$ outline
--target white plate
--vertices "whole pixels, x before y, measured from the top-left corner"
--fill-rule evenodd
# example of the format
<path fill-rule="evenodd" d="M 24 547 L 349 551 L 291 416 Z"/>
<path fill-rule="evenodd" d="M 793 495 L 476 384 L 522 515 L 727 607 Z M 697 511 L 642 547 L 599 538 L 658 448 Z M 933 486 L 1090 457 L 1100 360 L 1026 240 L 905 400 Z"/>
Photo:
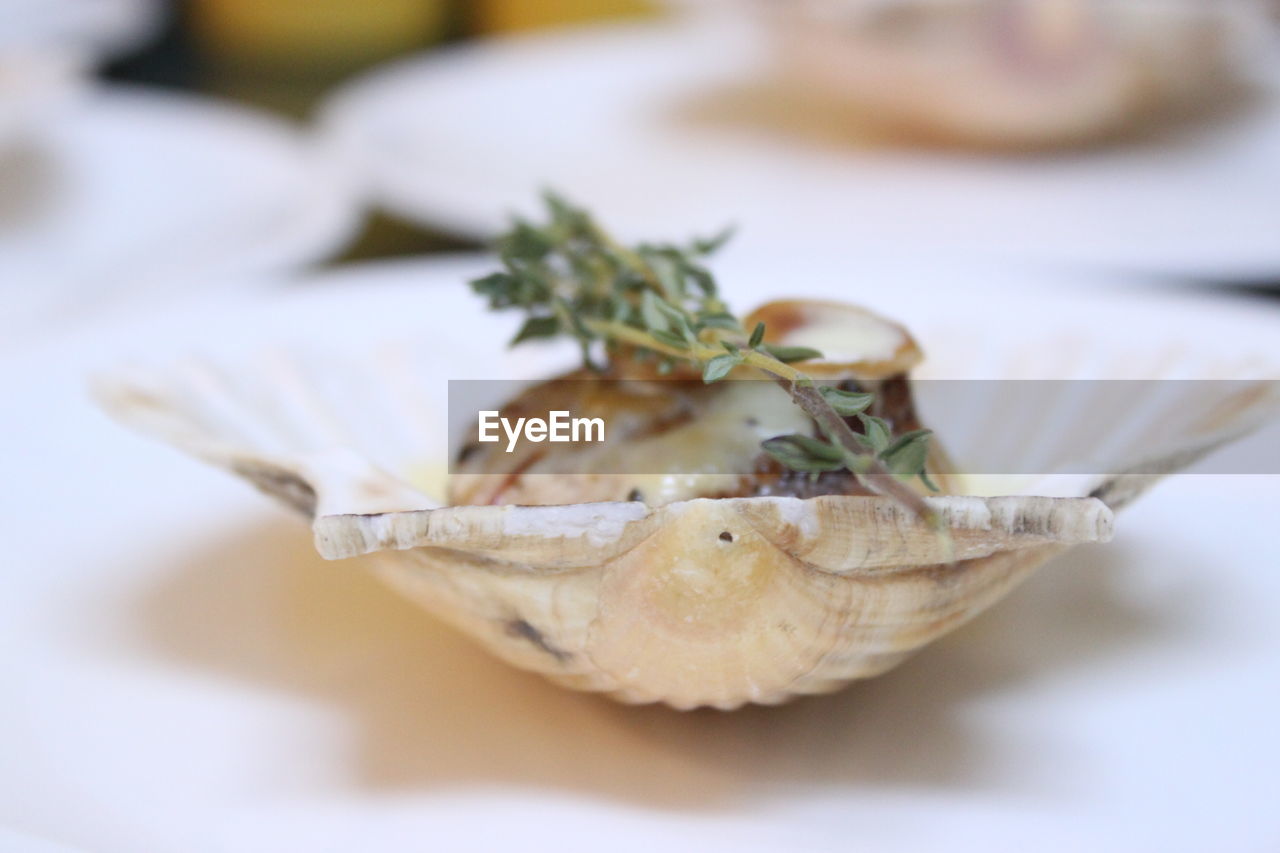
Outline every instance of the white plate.
<path fill-rule="evenodd" d="M 501 363 L 489 347 L 517 321 L 487 314 L 459 282 L 488 265 L 465 260 L 352 269 L 297 287 L 204 301 L 43 341 L 0 359 L 0 391 L 6 406 L 1 459 L 5 571 L 0 574 L 0 668 L 9 700 L 0 705 L 0 824 L 95 851 L 538 850 L 1114 850 L 1139 851 L 1264 850 L 1277 836 L 1279 660 L 1280 540 L 1274 535 L 1277 477 L 1184 476 L 1162 485 L 1119 519 L 1117 541 L 1052 563 L 1010 599 L 892 673 L 828 697 L 726 715 L 616 706 L 597 696 L 570 693 L 499 663 L 383 588 L 359 563 L 327 564 L 315 557 L 307 528 L 234 480 L 113 425 L 86 400 L 83 376 L 127 358 L 164 359 L 183 352 L 236 353 L 300 340 L 341 352 L 410 337 L 441 347 L 441 382 L 472 358 Z M 725 289 L 740 306 L 783 291 L 779 271 L 792 271 L 788 289 L 861 299 L 912 324 L 928 346 L 931 329 L 972 323 L 975 346 L 988 334 L 1040 341 L 1065 332 L 1142 348 L 1188 338 L 1231 357 L 1252 350 L 1280 360 L 1280 311 L 1270 305 L 1133 291 L 1065 276 L 1042 282 L 980 270 L 952 270 L 943 289 L 932 270 L 822 268 L 745 258 L 725 263 Z"/>
<path fill-rule="evenodd" d="M 320 259 L 337 251 L 356 227 L 360 211 L 346 171 L 300 132 L 269 116 L 217 102 L 108 86 L 63 113 L 32 146 L 0 157 L 0 300 L 5 306 L 0 333 L 12 335 L 120 303 L 191 291 L 228 272 L 277 268 Z"/>
<path fill-rule="evenodd" d="M 76 95 L 87 85 L 81 61 L 71 53 L 58 51 L 0 50 L 0 159 L 12 153 L 11 149 L 38 135 L 49 121 L 73 102 Z"/>
<path fill-rule="evenodd" d="M 163 20 L 166 9 L 156 0 L 0 0 L 0 160 L 11 153 L 10 149 L 42 133 L 48 121 L 67 105 L 88 85 L 87 69 L 98 62 L 136 49 L 155 34 Z M 0 186 L 4 181 L 4 164 L 0 162 Z"/>
<path fill-rule="evenodd" d="M 526 210 L 539 187 L 552 186 L 588 202 L 629 237 L 681 236 L 690 229 L 709 231 L 732 219 L 743 227 L 742 239 L 756 245 L 801 250 L 833 246 L 914 256 L 990 256 L 1222 279 L 1275 277 L 1280 270 L 1280 85 L 1271 79 L 1257 108 L 1226 124 L 1197 128 L 1157 142 L 1055 156 L 1014 158 L 905 150 L 857 150 L 805 142 L 783 129 L 756 129 L 691 117 L 694 105 L 761 76 L 766 57 L 755 36 L 713 18 L 710 22 L 604 28 L 486 43 L 398 63 L 358 81 L 334 97 L 326 114 L 332 138 L 361 166 L 380 201 L 399 214 L 474 235 L 491 235 L 511 209 Z"/>
<path fill-rule="evenodd" d="M 158 0 L 0 0 L 0 50 L 14 46 L 59 50 L 71 49 L 91 57 L 105 57 L 123 54 L 138 47 L 156 32 L 163 20 L 166 5 Z"/>
<path fill-rule="evenodd" d="M 85 851 L 60 844 L 54 843 L 0 826 L 0 853 L 85 853 Z"/>

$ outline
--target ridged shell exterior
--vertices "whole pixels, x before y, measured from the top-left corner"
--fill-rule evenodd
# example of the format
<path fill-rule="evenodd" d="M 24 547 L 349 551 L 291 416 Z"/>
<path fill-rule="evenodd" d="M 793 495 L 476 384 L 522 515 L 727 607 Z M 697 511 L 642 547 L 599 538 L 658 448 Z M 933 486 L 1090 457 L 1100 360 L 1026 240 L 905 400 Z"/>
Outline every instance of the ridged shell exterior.
<path fill-rule="evenodd" d="M 330 517 L 317 522 L 317 544 L 328 557 L 382 550 L 384 574 L 399 589 L 476 638 L 502 658 L 574 688 L 601 691 L 631 702 L 663 701 L 680 708 L 780 702 L 794 695 L 830 691 L 851 680 L 876 675 L 998 600 L 1037 566 L 1067 545 L 1109 539 L 1112 516 L 1101 502 L 1090 499 L 1008 498 L 933 498 L 951 524 L 952 542 L 945 543 L 893 503 L 879 498 L 834 497 L 808 500 L 777 498 L 687 501 L 652 510 L 635 503 L 552 508 L 482 507 L 367 517 Z M 593 541 L 591 531 L 609 530 L 607 541 Z M 938 562 L 953 547 L 957 563 Z M 538 530 L 524 537 L 510 531 Z"/>

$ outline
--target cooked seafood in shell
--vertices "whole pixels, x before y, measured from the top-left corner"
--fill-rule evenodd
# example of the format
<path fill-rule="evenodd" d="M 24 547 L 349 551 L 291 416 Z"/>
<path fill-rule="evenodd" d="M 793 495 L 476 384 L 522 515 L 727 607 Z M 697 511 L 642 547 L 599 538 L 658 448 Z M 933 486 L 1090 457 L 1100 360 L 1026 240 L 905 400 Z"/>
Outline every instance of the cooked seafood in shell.
<path fill-rule="evenodd" d="M 1116 508 L 1158 479 L 1232 436 L 1249 410 L 1224 419 L 1211 432 L 1187 436 L 1175 454 L 1141 461 L 1140 474 L 1112 476 L 1071 497 L 939 495 L 924 498 L 945 522 L 950 536 L 941 537 L 915 513 L 893 499 L 867 494 L 852 477 L 833 477 L 815 490 L 786 494 L 785 475 L 773 470 L 756 479 L 701 470 L 680 472 L 677 458 L 667 486 L 619 481 L 540 488 L 530 485 L 491 487 L 480 456 L 463 462 L 452 492 L 459 504 L 442 507 L 414 486 L 410 464 L 378 465 L 379 437 L 316 422 L 324 416 L 339 420 L 344 401 L 295 384 L 305 374 L 228 373 L 199 366 L 122 375 L 99 384 L 99 400 L 118 418 L 245 478 L 310 519 L 319 551 L 331 560 L 376 553 L 378 574 L 425 608 L 474 637 L 501 658 L 576 689 L 604 692 L 623 701 L 728 709 L 826 691 L 885 671 L 996 602 L 1045 561 L 1076 545 L 1108 541 Z M 860 309 L 789 301 L 761 308 L 777 343 L 821 346 L 829 358 L 804 365 L 822 379 L 907 388 L 905 375 L 922 356 L 902 327 Z M 964 484 L 939 452 L 929 463 L 946 492 L 960 491 Z M 915 419 L 909 397 L 898 396 L 898 416 Z M 754 449 L 758 436 L 749 431 L 734 446 Z M 715 411 L 715 397 L 691 403 Z"/>

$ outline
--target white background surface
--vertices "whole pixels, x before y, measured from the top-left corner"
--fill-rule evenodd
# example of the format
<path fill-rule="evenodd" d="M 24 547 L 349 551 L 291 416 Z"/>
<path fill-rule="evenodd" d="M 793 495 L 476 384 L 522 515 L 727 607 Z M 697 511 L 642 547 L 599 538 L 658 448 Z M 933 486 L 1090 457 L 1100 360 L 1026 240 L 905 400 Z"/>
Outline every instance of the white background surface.
<path fill-rule="evenodd" d="M 360 209 L 348 176 L 334 160 L 286 123 L 241 107 L 126 87 L 102 87 L 56 119 L 25 147 L 0 152 L 0 296 L 6 307 L 0 322 L 1 348 L 43 326 L 145 299 L 152 302 L 224 280 L 230 272 L 272 269 L 319 259 L 337 251 L 357 226 Z"/>
<path fill-rule="evenodd" d="M 774 105 L 768 118 L 736 117 L 725 104 L 766 77 L 768 61 L 756 35 L 712 17 L 709 23 L 609 27 L 481 44 L 396 63 L 350 85 L 333 98 L 326 115 L 332 141 L 358 164 L 381 201 L 399 214 L 471 234 L 494 234 L 508 211 L 526 209 L 538 188 L 552 186 L 610 214 L 622 234 L 639 239 L 717 229 L 731 211 L 750 246 L 802 250 L 898 250 L 904 257 L 996 257 L 1217 279 L 1268 278 L 1280 271 L 1280 82 L 1272 55 L 1258 103 L 1235 118 L 1141 142 L 1057 155 L 1017 157 L 920 150 L 868 149 L 804 135 L 807 122 Z"/>
<path fill-rule="evenodd" d="M 0 577 L 0 671 L 9 697 L 0 708 L 0 826 L 99 851 L 592 850 L 1274 850 L 1280 835 L 1274 795 L 1279 782 L 1280 582 L 1274 477 L 1183 477 L 1164 484 L 1122 516 L 1112 545 L 1078 550 L 1045 568 L 1012 597 L 890 674 L 830 696 L 729 714 L 621 707 L 598 697 L 567 692 L 498 662 L 382 587 L 355 562 L 325 563 L 315 555 L 305 526 L 235 480 L 108 423 L 84 394 L 84 375 L 137 356 L 160 361 L 185 352 L 247 352 L 283 341 L 319 341 L 339 352 L 409 335 L 485 360 L 515 318 L 492 318 L 458 282 L 485 266 L 471 262 L 374 266 L 261 296 L 206 300 L 0 355 L 3 567 Z M 895 271 L 858 264 L 803 267 L 731 256 L 723 285 L 739 307 L 781 291 L 780 271 L 795 272 L 786 290 L 858 298 L 909 323 L 929 349 L 929 328 L 971 324 L 976 347 L 988 335 L 1034 342 L 1065 330 L 1140 347 L 1195 337 L 1215 356 L 1262 350 L 1280 360 L 1279 312 L 1271 305 L 1087 288 L 1046 293 L 1024 278 L 960 271 Z"/>

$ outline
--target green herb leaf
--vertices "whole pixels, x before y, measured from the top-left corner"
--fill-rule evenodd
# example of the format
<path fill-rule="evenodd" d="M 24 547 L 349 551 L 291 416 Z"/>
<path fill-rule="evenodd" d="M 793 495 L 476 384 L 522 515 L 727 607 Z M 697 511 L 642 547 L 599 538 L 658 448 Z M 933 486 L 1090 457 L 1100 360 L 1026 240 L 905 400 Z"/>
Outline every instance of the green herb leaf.
<path fill-rule="evenodd" d="M 716 328 L 731 331 L 740 331 L 741 328 L 738 322 L 732 315 L 722 312 L 700 315 L 697 322 L 704 328 Z"/>
<path fill-rule="evenodd" d="M 697 334 L 687 317 L 682 316 L 674 323 L 689 345 L 696 345 L 698 339 Z"/>
<path fill-rule="evenodd" d="M 768 439 L 762 443 L 763 449 L 772 457 L 790 469 L 802 472 L 817 473 L 839 470 L 845 467 L 844 456 L 840 449 L 813 437 L 799 434 L 791 434 Z"/>
<path fill-rule="evenodd" d="M 928 446 L 931 434 L 930 430 L 915 430 L 899 436 L 887 447 L 878 454 L 892 473 L 907 476 L 924 476 L 928 452 Z"/>
<path fill-rule="evenodd" d="M 718 291 L 714 278 L 709 271 L 701 266 L 686 261 L 681 264 L 684 273 L 687 278 L 695 283 L 706 297 L 714 297 Z"/>
<path fill-rule="evenodd" d="M 727 243 L 736 234 L 736 226 L 729 225 L 716 234 L 709 238 L 693 240 L 692 249 L 694 253 L 705 256 L 715 253 Z"/>
<path fill-rule="evenodd" d="M 704 367 L 703 378 L 704 383 L 710 384 L 721 380 L 743 361 L 739 355 L 725 354 L 710 359 Z"/>
<path fill-rule="evenodd" d="M 667 331 L 650 331 L 651 338 L 667 346 L 679 349 L 683 349 L 687 347 L 687 341 L 683 338 Z"/>
<path fill-rule="evenodd" d="M 784 363 L 791 363 L 811 360 L 823 357 L 821 352 L 811 348 L 796 346 L 777 346 L 766 344 L 762 348 L 775 358 Z"/>
<path fill-rule="evenodd" d="M 755 349 L 760 346 L 763 341 L 766 330 L 765 322 L 758 322 L 749 339 L 747 346 L 751 349 Z"/>
<path fill-rule="evenodd" d="M 560 321 L 555 317 L 530 317 L 523 325 L 517 334 L 508 345 L 514 346 L 529 340 L 550 338 L 560 333 Z"/>
<path fill-rule="evenodd" d="M 553 223 L 558 225 L 571 234 L 576 234 L 590 229 L 591 223 L 590 217 L 585 210 L 571 203 L 555 192 L 548 190 L 543 192 L 543 199 L 552 215 Z"/>
<path fill-rule="evenodd" d="M 670 322 L 667 316 L 660 308 L 660 301 L 657 295 L 651 290 L 645 290 L 641 298 L 641 313 L 643 321 L 650 331 L 657 332 L 664 332 L 670 330 Z"/>
<path fill-rule="evenodd" d="M 504 308 L 512 304 L 512 294 L 516 287 L 516 279 L 510 274 L 503 272 L 497 272 L 490 275 L 470 281 L 470 285 L 474 293 L 488 298 L 489 308 L 498 309 Z"/>
<path fill-rule="evenodd" d="M 830 386 L 821 386 L 819 390 L 826 401 L 836 412 L 845 417 L 849 417 L 861 414 L 874 403 L 875 395 L 870 393 L 865 393 L 844 391 Z"/>
<path fill-rule="evenodd" d="M 609 318 L 614 322 L 626 325 L 632 311 L 631 306 L 623 299 L 615 299 L 612 303 L 608 314 Z"/>
<path fill-rule="evenodd" d="M 684 290 L 682 276 L 678 266 L 672 262 L 669 256 L 662 252 L 655 252 L 651 250 L 642 254 L 667 297 L 683 295 Z"/>
<path fill-rule="evenodd" d="M 668 301 L 658 298 L 650 290 L 649 295 L 654 297 L 654 304 L 658 311 L 664 315 L 674 324 L 686 323 L 688 315 L 680 310 Z"/>
<path fill-rule="evenodd" d="M 554 249 L 554 244 L 543 232 L 526 222 L 519 220 L 511 231 L 500 241 L 499 249 L 504 258 L 512 260 L 521 260 L 535 262 L 542 261 Z"/>
<path fill-rule="evenodd" d="M 887 422 L 880 418 L 860 413 L 859 418 L 864 427 L 864 434 L 867 445 L 878 454 L 886 449 L 890 441 L 891 434 Z"/>

